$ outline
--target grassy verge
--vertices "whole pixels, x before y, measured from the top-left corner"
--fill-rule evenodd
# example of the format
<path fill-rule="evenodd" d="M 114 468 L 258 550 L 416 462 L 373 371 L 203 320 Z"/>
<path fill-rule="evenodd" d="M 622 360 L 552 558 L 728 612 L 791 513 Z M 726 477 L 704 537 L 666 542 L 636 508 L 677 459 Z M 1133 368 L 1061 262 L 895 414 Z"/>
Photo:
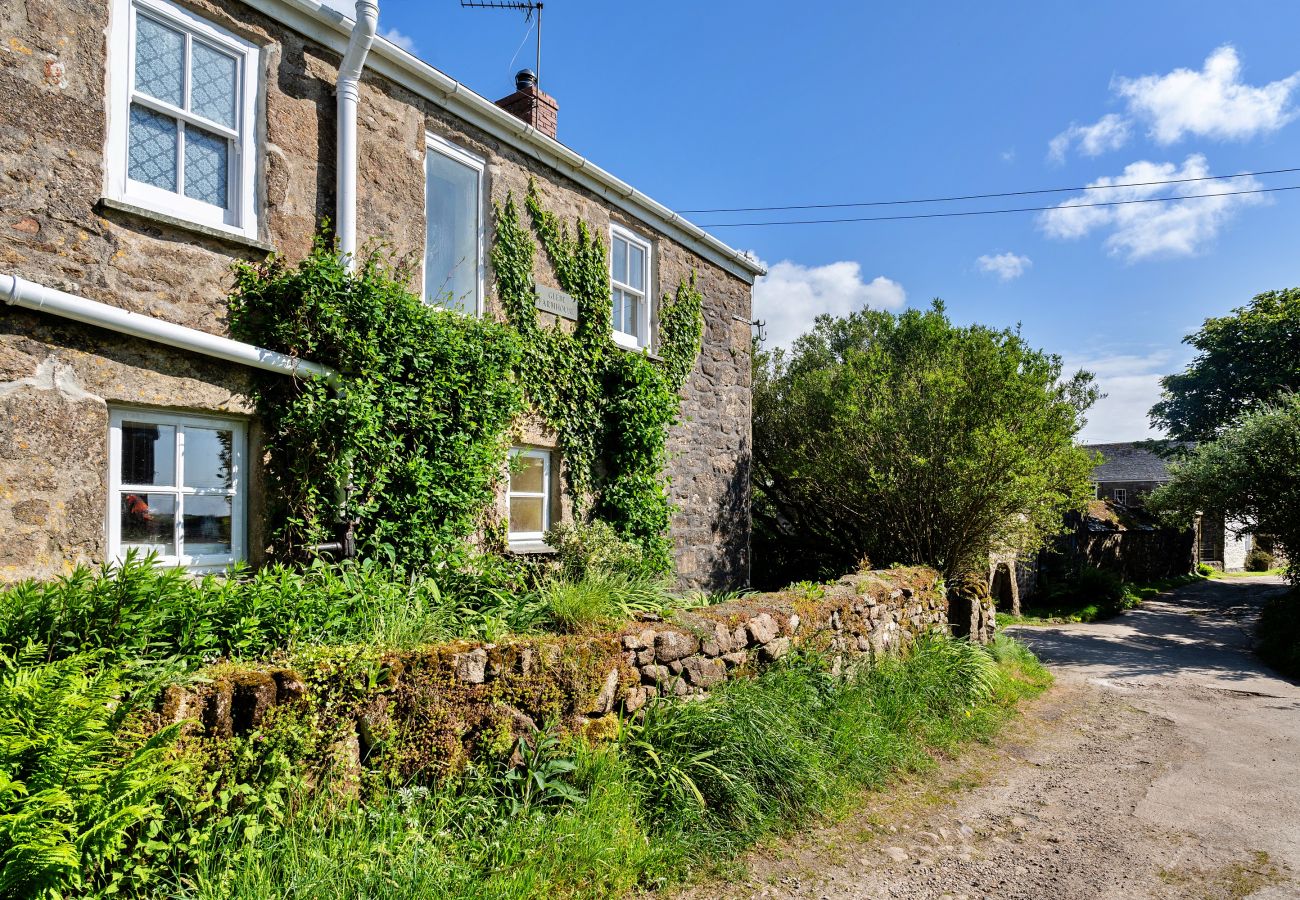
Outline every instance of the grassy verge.
<path fill-rule="evenodd" d="M 989 739 L 1022 699 L 1044 690 L 1051 677 L 1024 647 L 1002 636 L 989 650 L 942 638 L 923 641 L 906 659 L 888 659 L 848 678 L 831 677 L 819 656 L 801 655 L 755 679 L 730 683 L 702 702 L 653 705 L 640 722 L 626 722 L 615 740 L 599 744 L 547 741 L 521 771 L 474 771 L 452 785 L 379 794 L 366 804 L 315 801 L 277 828 L 219 847 L 199 873 L 178 873 L 175 894 L 216 898 L 442 897 L 447 898 L 603 898 L 664 885 L 732 857 L 766 835 L 788 831 L 821 815 L 842 810 L 898 774 L 929 769 L 937 754 L 954 753 L 964 742 Z"/>
<path fill-rule="evenodd" d="M 1226 572 L 1209 566 L 1210 574 L 1205 576 L 1212 580 L 1228 580 L 1238 578 L 1245 578 L 1267 576 L 1280 576 L 1285 575 L 1287 571 L 1285 567 L 1278 567 L 1261 571 L 1238 571 Z"/>
<path fill-rule="evenodd" d="M 1089 596 L 1083 591 L 1069 591 L 1043 604 L 1023 607 L 1020 617 L 1001 612 L 997 612 L 997 623 L 999 628 L 1011 625 L 1050 625 L 1072 623 L 1085 623 L 1104 620 L 1141 605 L 1143 601 L 1180 586 L 1196 582 L 1199 576 L 1189 575 L 1144 584 L 1120 583 L 1117 589 L 1105 586 L 1097 592 L 1100 596 Z"/>

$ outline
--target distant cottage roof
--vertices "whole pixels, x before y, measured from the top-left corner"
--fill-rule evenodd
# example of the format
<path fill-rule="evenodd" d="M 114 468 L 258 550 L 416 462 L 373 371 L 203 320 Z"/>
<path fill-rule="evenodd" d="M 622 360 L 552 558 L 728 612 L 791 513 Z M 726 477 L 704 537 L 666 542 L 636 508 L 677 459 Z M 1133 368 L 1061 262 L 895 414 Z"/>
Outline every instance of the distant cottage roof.
<path fill-rule="evenodd" d="M 1102 483 L 1114 482 L 1169 481 L 1168 461 L 1141 445 L 1130 442 L 1126 443 L 1092 444 L 1084 445 L 1084 449 L 1101 453 L 1103 461 L 1093 469 L 1092 480 Z"/>

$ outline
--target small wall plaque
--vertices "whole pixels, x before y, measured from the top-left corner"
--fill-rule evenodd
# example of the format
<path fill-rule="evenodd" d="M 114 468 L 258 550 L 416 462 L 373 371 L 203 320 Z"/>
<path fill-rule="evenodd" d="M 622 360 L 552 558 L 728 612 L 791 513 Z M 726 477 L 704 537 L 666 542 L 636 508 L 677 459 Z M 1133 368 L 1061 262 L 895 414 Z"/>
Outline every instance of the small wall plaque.
<path fill-rule="evenodd" d="M 536 297 L 535 304 L 537 308 L 543 311 L 576 321 L 578 314 L 578 305 L 576 300 L 568 294 L 554 288 L 538 285 L 536 289 Z"/>

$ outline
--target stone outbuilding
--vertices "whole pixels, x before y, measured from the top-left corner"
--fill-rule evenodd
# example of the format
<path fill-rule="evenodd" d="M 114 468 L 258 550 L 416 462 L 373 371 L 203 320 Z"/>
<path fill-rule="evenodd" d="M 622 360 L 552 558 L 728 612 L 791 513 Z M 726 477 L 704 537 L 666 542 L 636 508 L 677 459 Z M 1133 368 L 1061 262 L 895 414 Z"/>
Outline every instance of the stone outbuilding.
<path fill-rule="evenodd" d="M 260 425 L 249 398 L 253 370 L 268 369 L 290 377 L 321 375 L 308 364 L 231 340 L 226 317 L 231 263 L 278 254 L 292 263 L 306 256 L 322 218 L 335 222 L 345 250 L 379 239 L 414 273 L 410 287 L 430 303 L 471 315 L 497 315 L 490 254 L 492 205 L 536 182 L 545 204 L 565 220 L 583 219 L 611 252 L 614 341 L 628 353 L 656 353 L 658 300 L 694 271 L 704 302 L 704 347 L 683 389 L 682 421 L 670 435 L 672 531 L 681 586 L 709 588 L 744 584 L 748 580 L 751 413 L 751 290 L 762 267 L 559 142 L 558 103 L 524 73 L 499 106 L 380 36 L 374 0 L 357 2 L 355 19 L 308 0 L 19 0 L 0 7 L 0 445 L 0 582 L 60 575 L 78 563 L 118 558 L 132 547 L 157 551 L 166 562 L 202 571 L 260 559 L 265 546 Z M 559 486 L 564 463 L 547 434 L 538 430 L 518 446 L 527 475 L 500 499 L 518 551 L 536 551 L 543 530 L 566 513 Z M 538 260 L 538 316 L 549 324 L 567 316 L 553 271 Z M 575 102 L 568 115 L 604 116 Z"/>

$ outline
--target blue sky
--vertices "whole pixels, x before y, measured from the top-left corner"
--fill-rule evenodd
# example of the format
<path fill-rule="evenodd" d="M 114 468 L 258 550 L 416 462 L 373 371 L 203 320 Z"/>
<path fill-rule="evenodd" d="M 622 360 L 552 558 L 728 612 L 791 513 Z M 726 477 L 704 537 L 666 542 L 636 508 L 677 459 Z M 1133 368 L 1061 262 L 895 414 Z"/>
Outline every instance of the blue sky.
<path fill-rule="evenodd" d="M 677 209 L 899 199 L 1244 172 L 1300 166 L 1300 50 L 1300 4 L 1259 2 L 1238 6 L 1191 2 L 932 4 L 805 3 L 546 0 L 541 86 L 558 99 L 560 140 L 662 202 Z M 1144 438 L 1157 375 L 1180 368 L 1189 357 L 1179 340 L 1208 316 L 1223 314 L 1260 291 L 1300 284 L 1300 191 L 1250 197 L 1133 205 L 1121 212 L 1029 213 L 920 221 L 716 229 L 714 233 L 772 265 L 773 275 L 756 292 L 756 306 L 777 341 L 793 336 L 820 311 L 844 312 L 867 303 L 894 309 L 942 297 L 957 321 L 1021 326 L 1031 343 L 1095 370 L 1110 396 L 1089 417 L 1088 440 Z M 461 10 L 458 0 L 383 0 L 380 27 L 429 62 L 491 99 L 511 92 L 513 71 L 533 64 L 533 43 L 520 12 Z M 1185 193 L 1300 184 L 1299 173 L 1184 187 Z M 940 207 L 933 210 L 1063 203 L 1077 195 L 1064 194 Z M 705 227 L 725 215 L 693 215 Z M 1118 190 L 1114 196 L 1149 196 L 1151 191 Z"/>

